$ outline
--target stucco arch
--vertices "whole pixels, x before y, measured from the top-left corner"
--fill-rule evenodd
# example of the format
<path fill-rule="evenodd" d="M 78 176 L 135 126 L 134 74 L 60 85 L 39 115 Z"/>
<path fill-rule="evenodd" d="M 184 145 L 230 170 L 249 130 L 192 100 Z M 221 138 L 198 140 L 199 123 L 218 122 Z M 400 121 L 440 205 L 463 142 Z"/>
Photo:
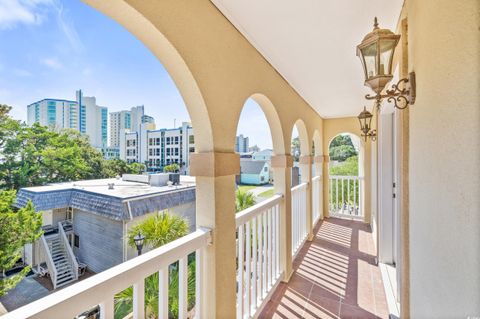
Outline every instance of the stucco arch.
<path fill-rule="evenodd" d="M 301 155 L 304 156 L 310 155 L 311 151 L 309 140 L 309 135 L 305 124 L 303 120 L 302 119 L 298 119 L 294 124 L 292 127 L 290 132 L 292 132 L 294 127 L 296 127 L 299 135 L 300 145 Z"/>
<path fill-rule="evenodd" d="M 275 107 L 269 98 L 263 94 L 259 93 L 255 93 L 250 96 L 260 107 L 265 115 L 268 123 L 272 139 L 273 148 L 274 154 L 278 155 L 281 154 L 285 154 L 284 134 L 279 116 Z M 237 127 L 238 125 L 238 118 L 237 120 Z"/>
<path fill-rule="evenodd" d="M 160 61 L 167 71 L 176 85 L 184 101 L 191 119 L 196 135 L 195 142 L 196 152 L 203 152 L 214 150 L 212 130 L 209 116 L 205 101 L 197 83 L 191 71 L 182 57 L 166 36 L 147 19 L 124 0 L 80 0 L 113 19 L 124 27 L 142 42 L 156 57 Z"/>

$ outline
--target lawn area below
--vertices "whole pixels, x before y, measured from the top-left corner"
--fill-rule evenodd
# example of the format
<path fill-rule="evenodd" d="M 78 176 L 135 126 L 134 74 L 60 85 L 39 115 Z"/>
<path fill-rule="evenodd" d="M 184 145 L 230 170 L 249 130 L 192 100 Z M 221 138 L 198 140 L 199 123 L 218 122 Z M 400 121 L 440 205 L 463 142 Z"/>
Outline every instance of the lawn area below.
<path fill-rule="evenodd" d="M 274 189 L 269 189 L 271 190 L 268 190 L 259 194 L 258 196 L 263 198 L 267 198 L 272 197 L 275 193 L 274 194 Z"/>
<path fill-rule="evenodd" d="M 238 190 L 243 191 L 248 191 L 258 187 L 259 186 L 251 185 L 238 185 Z"/>

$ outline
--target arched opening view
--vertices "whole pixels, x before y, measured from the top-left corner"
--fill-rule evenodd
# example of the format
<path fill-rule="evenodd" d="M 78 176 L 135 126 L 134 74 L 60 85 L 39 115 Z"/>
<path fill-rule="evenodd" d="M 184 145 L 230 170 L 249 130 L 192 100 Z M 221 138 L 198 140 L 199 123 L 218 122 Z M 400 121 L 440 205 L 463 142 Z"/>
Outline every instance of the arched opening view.
<path fill-rule="evenodd" d="M 363 151 L 360 138 L 354 134 L 345 133 L 337 135 L 333 138 L 329 145 L 329 155 L 330 159 L 329 166 L 329 209 L 331 216 L 336 214 L 363 217 L 362 205 L 363 201 L 363 194 L 362 190 L 363 180 L 361 173 L 361 164 L 363 156 Z"/>
<path fill-rule="evenodd" d="M 12 289 L 0 292 L 0 302 L 10 311 L 61 288 L 95 275 L 196 231 L 196 181 L 189 174 L 191 153 L 195 152 L 197 144 L 204 149 L 211 146 L 211 131 L 201 95 L 184 61 L 160 31 L 146 43 L 141 42 L 121 25 L 81 1 L 39 1 L 28 4 L 17 4 L 31 19 L 12 19 L 6 27 L 0 23 L 0 33 L 3 44 L 13 49 L 1 55 L 0 66 L 12 76 L 0 78 L 0 198 L 13 211 L 20 209 L 34 221 L 23 230 L 27 238 L 6 238 L 13 243 L 12 262 L 0 266 L 11 277 Z M 122 291 L 112 291 L 115 319 L 131 316 L 155 318 L 167 316 L 174 319 L 182 312 L 193 312 L 196 304 L 196 250 L 186 252 L 182 258 L 172 261 L 157 272 L 145 273 L 141 285 L 126 281 Z M 93 304 L 80 309 L 83 317 L 98 316 L 102 306 Z M 144 31 L 152 26 L 138 18 L 135 26 L 144 24 Z M 153 42 L 161 44 L 161 51 L 150 51 Z M 195 135 L 192 122 L 202 123 Z M 184 283 L 188 301 L 179 291 Z M 144 301 L 144 307 L 134 307 L 138 300 Z M 163 309 L 157 305 L 167 299 Z M 175 68 L 171 79 L 169 71 Z"/>
<path fill-rule="evenodd" d="M 236 202 L 237 212 L 241 211 L 274 195 L 273 179 L 273 173 L 271 165 L 271 159 L 274 154 L 271 131 L 270 132 L 269 124 L 262 109 L 259 105 L 253 98 L 249 98 L 245 103 L 239 119 L 235 143 L 235 150 L 240 156 L 240 174 L 236 176 Z"/>

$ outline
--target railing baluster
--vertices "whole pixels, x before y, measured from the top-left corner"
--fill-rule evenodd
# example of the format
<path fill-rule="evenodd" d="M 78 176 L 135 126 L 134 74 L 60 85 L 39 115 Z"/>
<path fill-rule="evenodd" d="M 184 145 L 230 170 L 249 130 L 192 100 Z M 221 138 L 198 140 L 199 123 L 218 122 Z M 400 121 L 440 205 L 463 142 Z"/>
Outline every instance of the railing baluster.
<path fill-rule="evenodd" d="M 252 313 L 257 306 L 257 288 L 258 290 L 257 279 L 258 260 L 257 258 L 258 254 L 257 245 L 257 219 L 253 217 L 252 222 L 252 241 L 253 263 L 253 272 L 251 284 L 252 288 Z"/>
<path fill-rule="evenodd" d="M 195 276 L 196 280 L 195 281 L 196 285 L 195 290 L 195 319 L 199 319 L 201 314 L 201 288 L 203 283 L 202 282 L 202 275 L 203 253 L 203 249 L 199 249 L 197 250 L 196 251 L 196 260 L 195 271 L 196 269 Z M 160 318 L 167 318 L 168 316 L 168 310 L 166 314 L 165 312 Z M 168 285 L 167 287 L 167 291 L 166 298 L 168 298 Z M 168 281 L 168 276 L 167 279 Z"/>
<path fill-rule="evenodd" d="M 268 283 L 267 272 L 268 261 L 267 256 L 267 216 L 266 211 L 263 215 L 263 266 L 263 270 L 262 268 L 263 276 L 263 281 L 262 285 L 263 287 L 262 296 L 262 300 L 267 293 L 268 293 L 268 289 L 267 284 Z"/>
<path fill-rule="evenodd" d="M 263 298 L 263 282 L 264 278 L 263 273 L 264 275 L 263 268 L 264 261 L 263 256 L 263 228 L 264 226 L 262 222 L 262 215 L 259 215 L 258 218 L 258 262 L 259 260 L 258 269 L 259 276 L 258 281 L 258 289 L 257 296 L 260 302 Z"/>
<path fill-rule="evenodd" d="M 237 277 L 238 275 L 237 284 L 237 319 L 243 318 L 243 309 L 244 287 L 243 271 L 244 249 L 244 225 L 241 225 L 238 229 L 238 270 Z"/>
<path fill-rule="evenodd" d="M 267 287 L 270 288 L 272 284 L 272 232 L 272 215 L 271 217 L 272 212 L 272 208 L 271 208 L 267 211 L 268 229 L 267 235 L 268 241 L 268 280 Z"/>
<path fill-rule="evenodd" d="M 244 312 L 247 317 L 250 317 L 250 313 L 251 305 L 250 299 L 251 285 L 250 286 L 251 280 L 251 227 L 250 222 L 245 223 L 246 231 L 246 253 L 245 251 L 246 259 L 246 271 L 245 286 L 246 284 L 245 291 L 245 308 Z"/>
<path fill-rule="evenodd" d="M 100 319 L 114 319 L 114 300 L 113 296 L 112 296 L 100 303 Z"/>
<path fill-rule="evenodd" d="M 145 292 L 145 286 L 144 279 L 141 280 L 133 285 L 133 318 L 136 319 L 143 319 L 145 316 L 145 298 L 144 300 Z"/>
<path fill-rule="evenodd" d="M 168 312 L 169 308 L 168 301 L 168 294 L 169 278 L 169 274 L 168 267 L 165 268 L 160 270 L 159 273 L 159 299 L 158 308 L 159 318 L 168 318 Z M 198 267 L 199 265 L 198 263 L 196 264 L 197 270 L 196 268 L 197 274 L 199 271 Z M 200 309 L 196 309 L 196 313 L 198 310 Z"/>
<path fill-rule="evenodd" d="M 183 319 L 187 318 L 188 306 L 188 255 L 179 260 L 179 277 L 178 281 L 179 283 L 179 293 L 178 291 L 179 297 L 178 318 Z"/>

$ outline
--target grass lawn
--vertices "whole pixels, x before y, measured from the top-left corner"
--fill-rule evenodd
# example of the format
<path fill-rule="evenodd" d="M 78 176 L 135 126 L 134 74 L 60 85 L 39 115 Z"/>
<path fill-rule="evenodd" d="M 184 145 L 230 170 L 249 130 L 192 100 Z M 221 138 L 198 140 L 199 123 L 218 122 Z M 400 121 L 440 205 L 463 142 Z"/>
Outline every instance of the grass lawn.
<path fill-rule="evenodd" d="M 275 193 L 274 194 L 274 189 L 269 189 L 271 190 L 268 190 L 259 194 L 258 196 L 263 198 L 267 198 L 272 197 Z"/>
<path fill-rule="evenodd" d="M 257 187 L 259 186 L 251 185 L 239 185 L 238 188 L 238 190 L 244 191 L 248 191 Z"/>

